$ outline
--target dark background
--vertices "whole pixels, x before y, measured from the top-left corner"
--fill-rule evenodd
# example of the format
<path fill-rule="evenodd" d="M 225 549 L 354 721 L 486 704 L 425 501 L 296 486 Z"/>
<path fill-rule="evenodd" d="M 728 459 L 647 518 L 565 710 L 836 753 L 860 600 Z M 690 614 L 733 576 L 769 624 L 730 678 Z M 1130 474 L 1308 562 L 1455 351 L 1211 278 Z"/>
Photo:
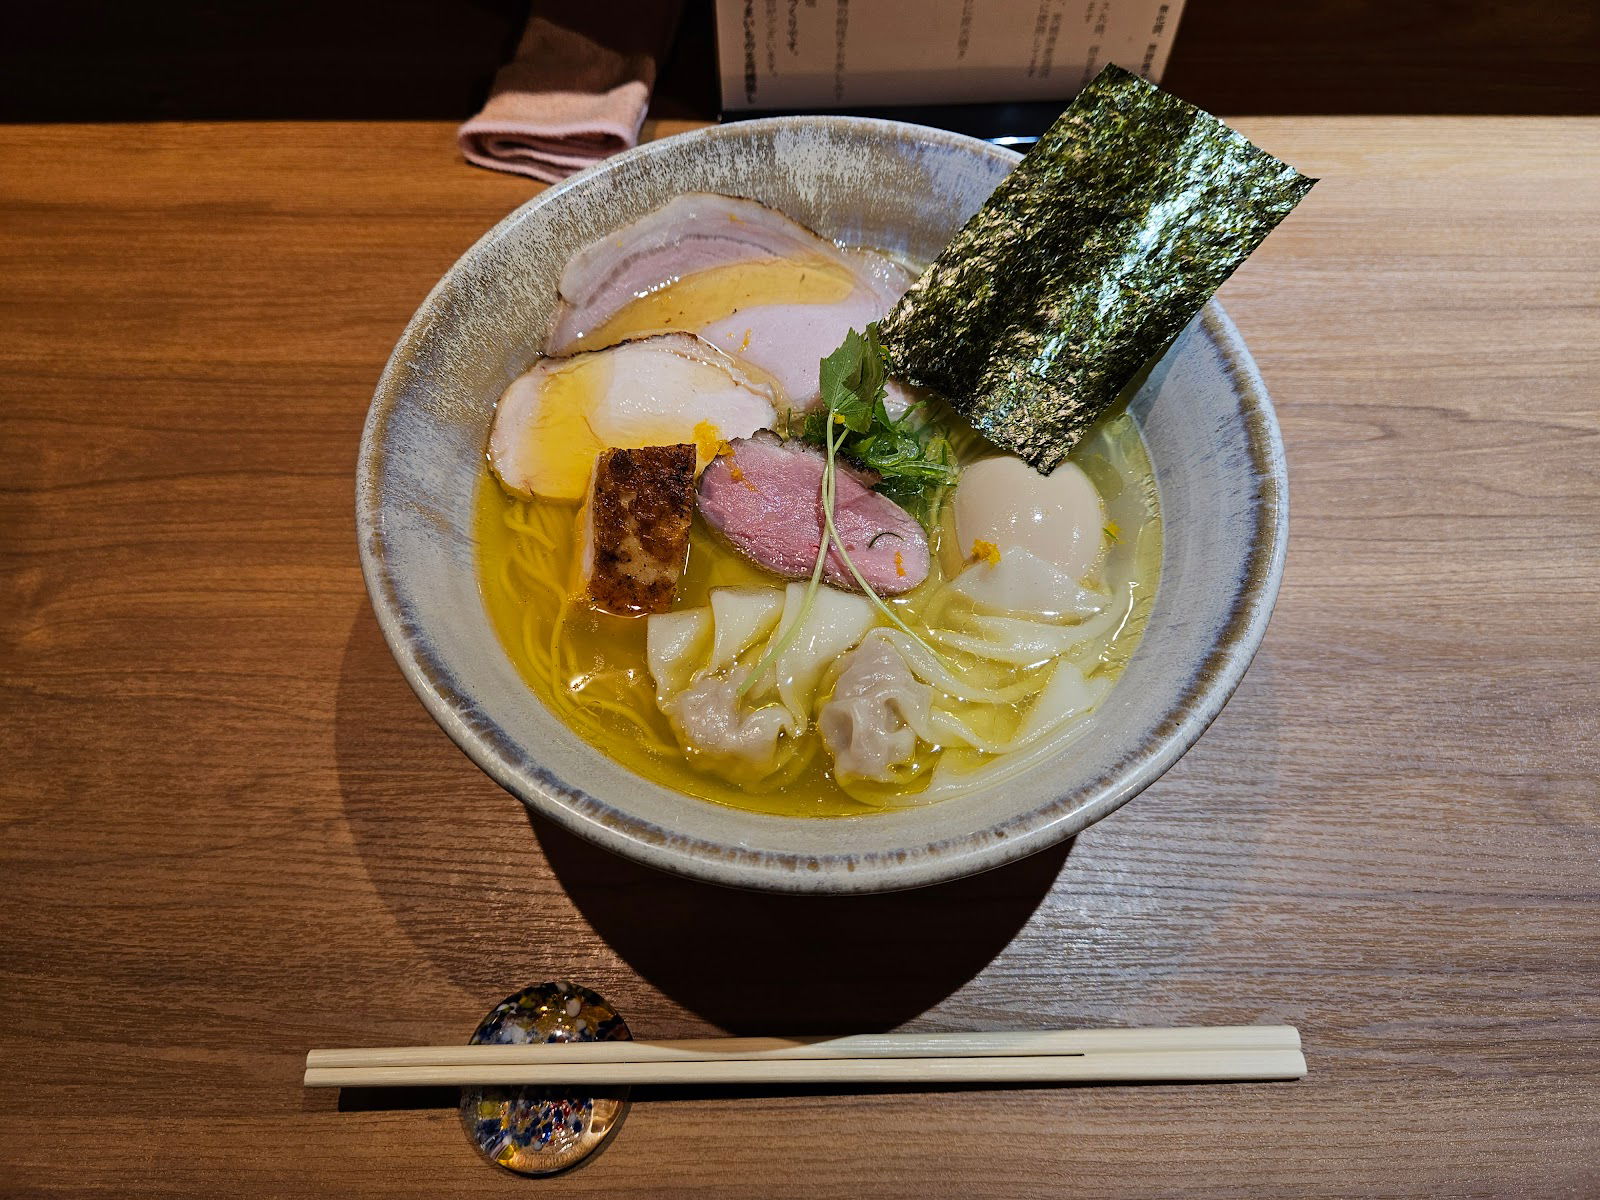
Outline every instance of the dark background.
<path fill-rule="evenodd" d="M 465 118 L 480 105 L 496 67 L 509 56 L 527 14 L 528 0 L 286 0 L 276 3 L 187 0 L 140 4 L 89 0 L 17 1 L 0 16 L 0 121 L 51 121 L 278 118 Z M 1190 0 L 1163 85 L 1207 109 L 1224 114 L 1375 113 L 1600 114 L 1600 0 L 1393 0 Z M 714 116 L 716 95 L 710 0 L 687 0 L 683 29 L 658 89 L 657 116 Z"/>

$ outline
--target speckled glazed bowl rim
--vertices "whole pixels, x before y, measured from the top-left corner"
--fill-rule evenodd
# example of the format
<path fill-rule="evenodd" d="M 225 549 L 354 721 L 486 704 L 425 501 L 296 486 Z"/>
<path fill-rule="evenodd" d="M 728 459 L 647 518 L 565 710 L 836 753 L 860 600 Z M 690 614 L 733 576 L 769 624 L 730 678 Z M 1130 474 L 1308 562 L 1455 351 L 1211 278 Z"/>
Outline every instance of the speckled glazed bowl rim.
<path fill-rule="evenodd" d="M 454 275 L 537 209 L 555 204 L 593 178 L 686 139 L 757 136 L 799 123 L 838 124 L 1013 162 L 1021 155 L 963 135 L 874 118 L 809 116 L 767 118 L 697 130 L 640 146 L 548 188 L 508 215 L 473 245 L 429 293 L 397 343 L 381 378 L 364 427 L 357 472 L 357 527 L 364 578 L 381 630 L 405 678 L 437 722 L 479 767 L 532 810 L 611 851 L 676 874 L 729 886 L 801 893 L 868 893 L 930 885 L 1002 866 L 1072 836 L 1121 807 L 1170 768 L 1203 734 L 1237 688 L 1264 636 L 1280 584 L 1287 549 L 1288 499 L 1286 460 L 1272 404 L 1251 356 L 1230 319 L 1215 300 L 1206 306 L 1197 324 L 1220 358 L 1238 398 L 1255 483 L 1248 557 L 1221 632 L 1169 705 L 1158 727 L 1103 774 L 1005 821 L 956 836 L 895 851 L 810 855 L 725 844 L 661 827 L 615 807 L 556 776 L 482 712 L 427 639 L 406 617 L 398 583 L 389 570 L 381 512 L 387 426 L 400 394 L 396 377 L 434 321 L 441 297 Z"/>

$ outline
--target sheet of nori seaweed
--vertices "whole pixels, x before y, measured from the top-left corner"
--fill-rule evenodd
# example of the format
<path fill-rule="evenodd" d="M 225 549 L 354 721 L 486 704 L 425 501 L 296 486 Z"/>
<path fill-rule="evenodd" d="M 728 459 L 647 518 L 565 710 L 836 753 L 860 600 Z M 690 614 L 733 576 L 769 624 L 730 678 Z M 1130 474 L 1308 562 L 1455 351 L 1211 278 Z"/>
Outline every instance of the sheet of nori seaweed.
<path fill-rule="evenodd" d="M 1057 465 L 1145 363 L 1167 346 L 1227 278 L 1315 184 L 1215 118 L 1120 68 L 1108 65 L 1084 90 L 919 279 L 880 326 L 882 341 L 895 376 L 942 393 L 987 438 L 1045 473 Z"/>

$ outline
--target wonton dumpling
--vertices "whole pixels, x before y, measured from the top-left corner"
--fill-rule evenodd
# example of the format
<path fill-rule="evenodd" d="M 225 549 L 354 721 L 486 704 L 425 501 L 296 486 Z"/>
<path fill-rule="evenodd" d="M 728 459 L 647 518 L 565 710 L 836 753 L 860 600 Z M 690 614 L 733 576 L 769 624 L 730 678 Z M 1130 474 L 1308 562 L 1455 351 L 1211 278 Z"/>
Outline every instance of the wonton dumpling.
<path fill-rule="evenodd" d="M 1123 615 L 1120 611 L 1109 609 L 1078 624 L 1064 625 L 1005 616 L 971 615 L 967 620 L 973 632 L 934 630 L 929 635 L 940 645 L 993 661 L 1019 666 L 1030 666 L 1069 652 L 1111 632 Z"/>
<path fill-rule="evenodd" d="M 779 734 L 797 732 L 792 715 L 783 706 L 772 703 L 751 707 L 739 695 L 743 674 L 728 678 L 712 675 L 703 677 L 661 706 L 683 745 L 691 751 L 718 760 L 727 768 L 748 770 L 760 777 L 775 767 Z"/>
<path fill-rule="evenodd" d="M 775 665 L 749 693 L 740 694 L 748 673 L 736 664 L 763 655 L 775 639 L 784 638 L 804 602 L 805 585 L 792 584 L 785 588 L 712 588 L 709 606 L 649 616 L 647 630 L 647 661 L 657 689 L 657 702 L 686 750 L 715 758 L 737 773 L 759 777 L 776 767 L 780 735 L 800 736 L 808 728 L 815 691 L 822 674 L 837 657 L 855 646 L 873 625 L 873 612 L 864 598 L 821 587 L 804 622 Z"/>
<path fill-rule="evenodd" d="M 887 782 L 895 778 L 895 769 L 912 761 L 920 735 L 928 731 L 933 689 L 917 680 L 902 657 L 887 638 L 870 636 L 840 661 L 843 665 L 832 694 L 817 715 L 820 735 L 834 756 L 836 776 Z"/>
<path fill-rule="evenodd" d="M 1111 686 L 1102 676 L 1093 680 L 1087 679 L 1079 667 L 1069 662 L 1061 662 L 1055 667 L 1049 682 L 1033 703 L 1021 727 L 1006 749 L 1013 749 L 1028 745 L 1040 739 L 1070 719 L 1081 715 L 1096 707 Z"/>
<path fill-rule="evenodd" d="M 988 704 L 1009 704 L 1033 692 L 1037 688 L 1030 678 L 1035 672 L 1027 671 L 1014 673 L 1013 682 L 996 687 L 986 687 L 970 679 L 970 673 L 959 669 L 953 671 L 943 658 L 931 652 L 926 644 L 897 629 L 883 628 L 876 635 L 891 643 L 917 677 L 944 695 L 971 703 Z"/>

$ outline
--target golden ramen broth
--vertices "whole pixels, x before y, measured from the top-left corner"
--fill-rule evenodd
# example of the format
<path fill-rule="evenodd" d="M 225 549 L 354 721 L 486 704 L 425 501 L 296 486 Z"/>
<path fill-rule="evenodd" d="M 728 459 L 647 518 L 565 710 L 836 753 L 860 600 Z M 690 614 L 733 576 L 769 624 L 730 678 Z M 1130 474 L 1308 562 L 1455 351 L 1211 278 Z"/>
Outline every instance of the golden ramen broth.
<path fill-rule="evenodd" d="M 576 597 L 578 503 L 512 497 L 486 469 L 479 487 L 476 527 L 481 590 L 490 619 L 508 655 L 539 700 L 589 744 L 654 783 L 730 807 L 789 816 L 854 816 L 910 800 L 928 782 L 928 758 L 935 753 L 973 770 L 1006 759 L 965 748 L 921 750 L 922 759 L 905 785 L 849 781 L 849 793 L 832 778 L 830 757 L 812 723 L 794 755 L 760 784 L 733 783 L 699 767 L 680 749 L 667 719 L 659 710 L 646 660 L 646 620 L 601 614 Z M 1120 413 L 1101 422 L 1070 455 L 1098 488 L 1116 536 L 1099 572 L 1121 618 L 1098 658 L 1082 663 L 1087 677 L 1115 678 L 1135 648 L 1154 597 L 1162 551 L 1154 475 L 1134 420 Z M 688 277 L 624 309 L 585 343 L 586 350 L 670 327 L 695 329 L 761 296 L 832 295 L 835 281 L 796 264 L 793 279 L 768 264 L 759 275 L 741 279 L 736 268 L 718 268 L 715 278 Z M 722 586 L 781 587 L 781 581 L 726 548 L 696 516 L 676 608 L 706 606 L 710 589 Z M 925 633 L 939 587 L 963 567 L 947 498 L 942 526 L 931 533 L 932 565 L 928 579 L 911 593 L 887 600 L 911 629 Z M 993 451 L 949 412 L 944 414 L 963 464 Z M 1019 727 L 1033 696 L 987 716 L 989 735 L 1003 737 Z"/>

